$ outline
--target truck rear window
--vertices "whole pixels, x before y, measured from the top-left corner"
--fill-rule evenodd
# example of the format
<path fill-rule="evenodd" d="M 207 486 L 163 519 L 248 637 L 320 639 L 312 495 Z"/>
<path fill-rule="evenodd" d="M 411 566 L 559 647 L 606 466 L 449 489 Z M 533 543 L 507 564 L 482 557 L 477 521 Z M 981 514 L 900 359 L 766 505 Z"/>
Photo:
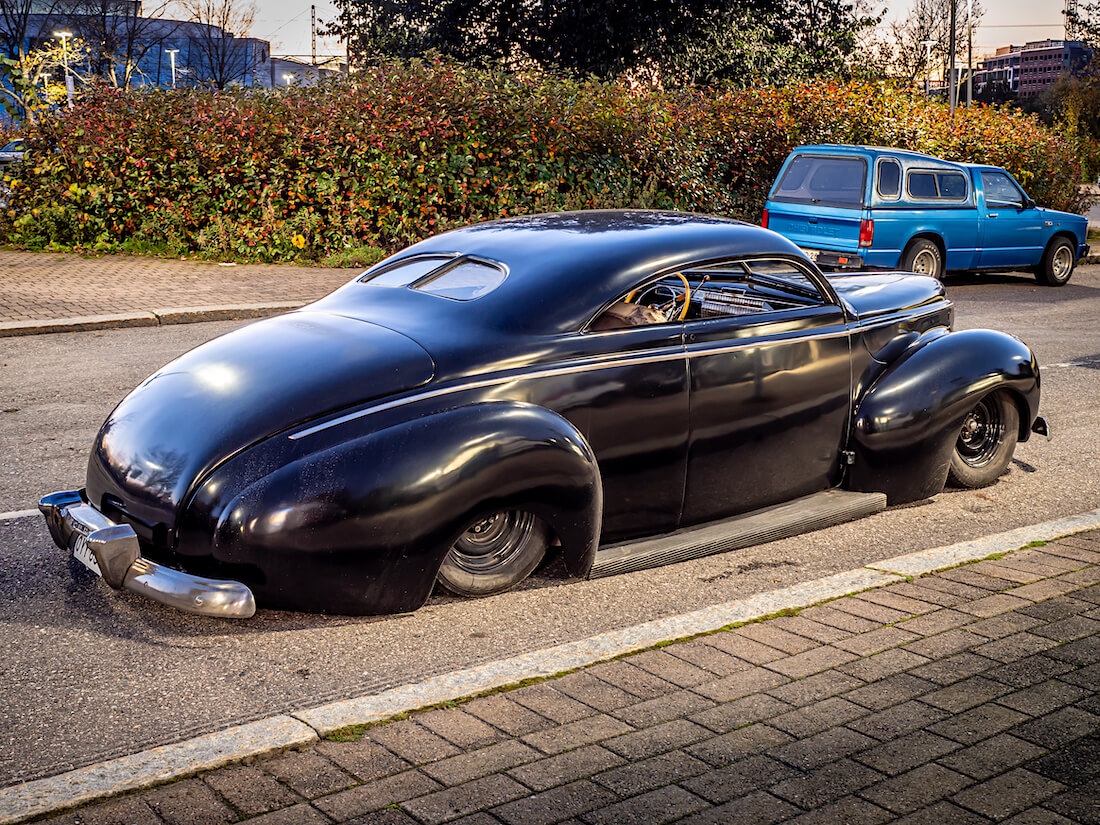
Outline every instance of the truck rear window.
<path fill-rule="evenodd" d="M 862 207 L 867 168 L 864 158 L 852 157 L 799 155 L 792 159 L 772 194 L 772 198 L 779 201 L 841 207 Z"/>

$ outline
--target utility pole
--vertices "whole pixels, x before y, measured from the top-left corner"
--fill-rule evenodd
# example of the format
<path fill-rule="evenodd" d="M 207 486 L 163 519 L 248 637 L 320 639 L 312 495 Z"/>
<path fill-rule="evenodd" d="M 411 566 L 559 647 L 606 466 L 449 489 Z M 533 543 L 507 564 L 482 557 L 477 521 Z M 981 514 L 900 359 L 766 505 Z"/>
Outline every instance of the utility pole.
<path fill-rule="evenodd" d="M 972 24 L 973 0 L 967 0 L 967 104 L 967 108 L 971 108 L 973 96 L 973 90 L 972 75 L 973 71 L 972 56 Z"/>
<path fill-rule="evenodd" d="M 930 75 L 931 60 L 932 58 L 931 51 L 932 47 L 938 43 L 938 40 L 928 39 L 919 42 L 926 47 L 926 74 L 924 88 L 925 99 L 929 97 Z"/>
<path fill-rule="evenodd" d="M 317 66 L 317 29 L 316 6 L 311 4 L 312 20 L 312 65 Z"/>
<path fill-rule="evenodd" d="M 948 94 L 950 114 L 953 118 L 957 100 L 956 64 L 956 10 L 957 0 L 950 0 L 949 7 L 949 33 L 948 56 L 949 63 L 948 74 Z"/>

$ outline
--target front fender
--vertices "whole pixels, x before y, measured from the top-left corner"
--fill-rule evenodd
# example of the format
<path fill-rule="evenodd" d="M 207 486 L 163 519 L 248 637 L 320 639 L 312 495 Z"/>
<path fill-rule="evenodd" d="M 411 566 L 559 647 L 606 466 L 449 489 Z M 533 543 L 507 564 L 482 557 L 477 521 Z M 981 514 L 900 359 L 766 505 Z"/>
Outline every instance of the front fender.
<path fill-rule="evenodd" d="M 215 529 L 214 554 L 219 563 L 261 570 L 264 581 L 254 588 L 260 606 L 351 614 L 404 612 L 418 608 L 430 595 L 441 561 L 460 533 L 479 517 L 498 509 L 525 509 L 545 520 L 560 539 L 567 568 L 573 575 L 587 575 L 598 544 L 603 492 L 595 459 L 583 437 L 568 421 L 544 408 L 518 403 L 484 403 L 428 415 L 350 440 L 291 462 L 248 486 L 224 510 Z"/>
<path fill-rule="evenodd" d="M 1039 369 L 1034 353 L 1015 337 L 991 330 L 972 330 L 948 333 L 932 329 L 912 345 L 874 381 L 857 403 L 852 432 L 853 462 L 846 485 L 855 490 L 885 492 L 891 504 L 922 499 L 940 492 L 946 480 L 952 453 L 964 417 L 978 399 L 997 389 L 1009 392 L 1020 413 L 1020 441 L 1027 440 L 1039 406 Z"/>

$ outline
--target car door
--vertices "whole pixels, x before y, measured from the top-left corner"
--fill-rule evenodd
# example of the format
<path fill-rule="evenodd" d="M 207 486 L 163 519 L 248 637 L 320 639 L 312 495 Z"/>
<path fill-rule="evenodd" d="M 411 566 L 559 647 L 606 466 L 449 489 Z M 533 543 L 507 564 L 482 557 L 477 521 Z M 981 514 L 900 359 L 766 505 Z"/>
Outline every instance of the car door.
<path fill-rule="evenodd" d="M 684 329 L 690 385 L 690 433 L 682 524 L 698 523 L 767 506 L 825 489 L 838 483 L 849 421 L 851 390 L 850 339 L 846 315 L 824 278 L 801 263 L 781 257 L 716 264 L 688 276 L 709 278 L 695 291 L 701 317 L 687 322 Z"/>
<path fill-rule="evenodd" d="M 991 268 L 1032 266 L 1037 264 L 1042 253 L 1042 216 L 1008 174 L 997 170 L 982 170 L 980 174 L 985 208 L 978 211 L 982 225 L 982 238 L 978 266 Z"/>

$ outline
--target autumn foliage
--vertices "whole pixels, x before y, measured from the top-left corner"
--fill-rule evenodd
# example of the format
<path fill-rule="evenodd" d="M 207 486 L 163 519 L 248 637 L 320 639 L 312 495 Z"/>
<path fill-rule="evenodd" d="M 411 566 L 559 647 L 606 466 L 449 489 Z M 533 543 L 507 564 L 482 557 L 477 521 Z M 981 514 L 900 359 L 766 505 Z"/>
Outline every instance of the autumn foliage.
<path fill-rule="evenodd" d="M 509 215 L 556 210 L 629 206 L 691 210 L 757 220 L 769 186 L 790 148 L 805 143 L 862 143 L 906 147 L 946 157 L 1008 167 L 1040 205 L 1075 208 L 1080 167 L 1069 146 L 1032 117 L 979 106 L 949 118 L 945 107 L 885 85 L 816 83 L 742 90 L 668 89 L 543 75 L 519 76 L 480 71 L 448 63 L 390 65 L 333 82 L 268 91 L 94 91 L 74 110 L 43 119 L 28 135 L 33 157 L 11 185 L 6 230 L 9 241 L 32 248 L 130 249 L 264 260 L 305 260 L 363 244 L 393 248 L 448 228 Z"/>

